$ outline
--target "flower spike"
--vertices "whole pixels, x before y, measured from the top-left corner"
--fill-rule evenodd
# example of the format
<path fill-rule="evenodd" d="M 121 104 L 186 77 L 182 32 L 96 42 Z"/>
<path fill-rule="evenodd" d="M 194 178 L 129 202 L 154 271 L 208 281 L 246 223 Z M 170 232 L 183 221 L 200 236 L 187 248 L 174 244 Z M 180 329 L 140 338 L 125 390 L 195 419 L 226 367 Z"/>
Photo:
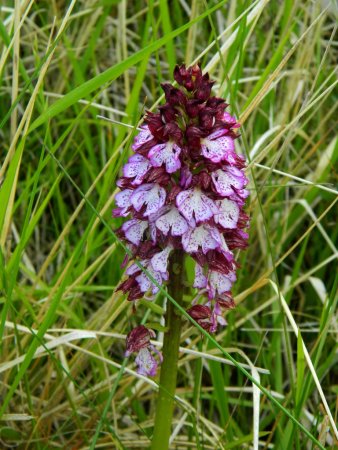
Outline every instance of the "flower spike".
<path fill-rule="evenodd" d="M 212 96 L 211 91 L 213 83 L 208 74 L 203 74 L 199 65 L 188 67 L 182 65 L 175 68 L 174 75 L 177 86 L 166 83 L 162 84 L 166 101 L 156 113 L 148 112 L 132 146 L 133 154 L 123 168 L 123 175 L 117 183 L 121 190 L 116 196 L 116 208 L 113 212 L 116 217 L 130 217 L 118 231 L 118 235 L 125 240 L 133 255 L 160 286 L 169 282 L 169 261 L 171 253 L 177 250 L 190 255 L 196 262 L 193 288 L 200 292 L 199 298 L 205 298 L 205 304 L 191 304 L 188 312 L 202 327 L 210 332 L 216 332 L 217 326 L 226 324 L 221 312 L 234 306 L 230 290 L 236 279 L 236 265 L 233 250 L 246 248 L 248 236 L 244 230 L 248 227 L 249 219 L 243 209 L 248 192 L 245 188 L 248 182 L 244 173 L 245 157 L 236 153 L 235 142 L 238 137 L 237 131 L 240 126 L 235 117 L 225 110 L 228 105 L 223 99 Z M 155 334 L 142 325 L 129 332 L 127 339 L 127 353 L 138 353 L 136 360 L 141 374 L 155 375 L 160 357 L 150 344 L 150 338 Z M 118 288 L 128 294 L 128 300 L 134 301 L 145 296 L 154 296 L 158 291 L 158 286 L 153 283 L 137 264 L 133 263 L 125 270 L 128 277 Z"/>

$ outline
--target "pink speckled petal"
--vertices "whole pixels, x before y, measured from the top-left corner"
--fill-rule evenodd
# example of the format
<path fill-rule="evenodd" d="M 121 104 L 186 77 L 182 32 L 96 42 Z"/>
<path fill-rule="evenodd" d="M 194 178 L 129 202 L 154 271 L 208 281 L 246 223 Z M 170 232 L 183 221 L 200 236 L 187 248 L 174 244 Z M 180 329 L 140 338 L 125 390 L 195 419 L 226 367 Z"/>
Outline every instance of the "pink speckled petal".
<path fill-rule="evenodd" d="M 133 264 L 129 266 L 126 270 L 126 274 L 128 275 L 132 275 L 140 271 L 141 269 L 139 268 L 137 264 L 133 263 Z"/>
<path fill-rule="evenodd" d="M 221 244 L 220 235 L 217 229 L 213 229 L 208 226 L 202 225 L 193 229 L 189 229 L 182 237 L 182 245 L 186 252 L 191 253 L 196 253 L 201 246 L 204 255 L 210 250 L 218 248 Z"/>
<path fill-rule="evenodd" d="M 123 224 L 122 229 L 124 232 L 127 239 L 132 243 L 136 245 L 139 245 L 141 240 L 142 240 L 144 233 L 144 232 L 148 227 L 148 222 L 135 219 L 131 219 L 133 220 L 128 221 Z"/>
<path fill-rule="evenodd" d="M 211 218 L 213 214 L 218 212 L 217 208 L 213 201 L 210 199 L 198 189 L 192 189 L 179 193 L 176 199 L 176 203 L 181 214 L 188 220 L 191 226 L 195 216 L 196 222 L 201 222 L 206 221 Z"/>
<path fill-rule="evenodd" d="M 169 232 L 170 229 L 173 236 L 180 236 L 184 234 L 188 229 L 188 225 L 186 221 L 180 214 L 176 207 L 172 207 L 171 209 L 156 220 L 156 227 L 166 236 Z"/>
<path fill-rule="evenodd" d="M 134 208 L 138 211 L 140 211 L 144 204 L 146 200 L 147 195 L 154 185 L 149 183 L 148 184 L 144 184 L 140 186 L 136 189 L 135 190 L 131 196 L 130 201 Z"/>
<path fill-rule="evenodd" d="M 155 376 L 156 374 L 158 365 L 155 359 L 147 348 L 142 348 L 139 352 L 137 357 L 136 357 L 135 361 L 138 366 L 137 372 L 142 375 L 147 376 Z"/>
<path fill-rule="evenodd" d="M 153 136 L 149 129 L 147 125 L 143 125 L 142 127 L 141 125 L 141 131 L 135 137 L 134 142 L 132 146 L 132 149 L 135 151 L 145 143 L 151 139 L 153 138 Z"/>
<path fill-rule="evenodd" d="M 166 166 L 166 171 L 169 173 L 173 173 L 181 167 L 181 163 L 179 157 L 181 150 L 177 145 L 170 141 L 164 144 L 159 144 L 151 148 L 148 154 L 149 159 L 150 157 L 151 164 L 155 167 L 159 167 L 163 164 L 167 165 Z"/>
<path fill-rule="evenodd" d="M 157 228 L 158 228 L 166 237 L 168 233 L 170 228 L 170 222 L 168 218 L 168 214 L 170 213 L 165 214 L 157 219 L 155 223 Z"/>
<path fill-rule="evenodd" d="M 123 173 L 126 178 L 134 178 L 132 184 L 137 185 L 141 184 L 151 165 L 149 161 L 141 155 L 133 155 L 125 165 L 123 169 Z"/>
<path fill-rule="evenodd" d="M 216 202 L 219 209 L 219 213 L 214 216 L 215 222 L 220 224 L 223 228 L 228 229 L 232 229 L 236 228 L 239 216 L 239 207 L 237 203 L 233 201 L 226 199 Z"/>
<path fill-rule="evenodd" d="M 115 199 L 117 206 L 121 208 L 126 208 L 130 206 L 131 206 L 131 204 L 130 199 L 133 192 L 131 189 L 127 189 L 122 191 L 121 191 L 116 194 Z"/>
<path fill-rule="evenodd" d="M 148 153 L 148 158 L 150 159 L 151 163 L 154 167 L 159 167 L 163 164 L 166 145 L 166 143 L 160 143 L 162 144 L 158 144 L 151 148 L 149 152 Z"/>
<path fill-rule="evenodd" d="M 202 267 L 197 263 L 196 262 L 195 269 L 195 277 L 193 287 L 200 289 L 205 288 L 207 285 L 207 277 L 204 275 Z"/>
<path fill-rule="evenodd" d="M 222 295 L 222 294 L 231 290 L 232 282 L 232 281 L 229 276 L 230 273 L 226 275 L 220 273 L 215 271 L 211 271 L 209 277 L 209 298 L 215 298 L 216 295 Z"/>
<path fill-rule="evenodd" d="M 234 167 L 223 170 L 219 169 L 211 174 L 212 180 L 215 187 L 218 193 L 223 196 L 229 196 L 233 194 L 233 187 L 240 190 L 246 185 L 247 181 L 246 177 L 241 171 Z"/>
<path fill-rule="evenodd" d="M 167 279 L 169 277 L 164 274 L 161 274 L 158 272 L 151 270 L 150 271 L 150 272 L 153 277 L 157 283 L 157 284 L 161 286 L 163 283 L 163 279 Z M 159 289 L 154 283 L 151 283 L 152 287 L 152 294 L 154 294 L 158 293 Z"/>
<path fill-rule="evenodd" d="M 166 197 L 166 190 L 158 185 L 156 185 L 150 192 L 148 197 L 147 198 L 146 202 L 147 204 L 147 208 L 145 212 L 145 216 L 148 216 L 155 213 L 164 205 Z"/>
<path fill-rule="evenodd" d="M 138 187 L 131 196 L 130 200 L 135 209 L 138 211 L 142 210 L 143 205 L 148 205 L 144 214 L 146 216 L 155 213 L 165 204 L 166 193 L 165 189 L 161 187 L 157 184 L 145 184 Z"/>
<path fill-rule="evenodd" d="M 179 211 L 175 208 L 173 208 L 171 212 L 168 214 L 170 214 L 171 224 L 171 234 L 174 236 L 180 236 L 184 234 L 188 229 L 188 225 L 185 219 L 180 215 Z"/>
<path fill-rule="evenodd" d="M 152 283 L 145 273 L 142 272 L 141 274 L 136 277 L 136 281 L 138 282 L 140 290 L 143 292 L 147 292 L 150 288 Z"/>
<path fill-rule="evenodd" d="M 176 199 L 176 203 L 179 208 L 185 201 L 187 199 L 193 194 L 193 189 L 189 189 L 189 190 L 182 191 L 177 195 Z"/>
<path fill-rule="evenodd" d="M 193 214 L 194 208 L 193 201 L 192 203 L 191 198 L 193 194 L 193 189 L 185 191 L 180 192 L 176 198 L 176 202 L 178 209 L 185 218 L 190 222 L 193 218 Z"/>
<path fill-rule="evenodd" d="M 198 249 L 199 243 L 194 236 L 193 233 L 195 229 L 191 228 L 188 231 L 182 235 L 182 244 L 185 251 L 189 253 L 193 253 L 197 251 Z"/>
<path fill-rule="evenodd" d="M 151 259 L 151 264 L 153 269 L 157 272 L 166 273 L 167 271 L 168 260 L 171 250 L 172 252 L 172 247 L 167 247 L 162 251 L 154 255 Z"/>
<path fill-rule="evenodd" d="M 234 151 L 234 143 L 233 139 L 229 136 L 222 136 L 214 140 L 207 138 L 201 140 L 201 145 L 202 153 L 205 158 L 209 159 L 213 162 L 217 163 L 225 159 L 227 152 Z"/>
<path fill-rule="evenodd" d="M 152 293 L 152 294 L 156 294 L 159 290 L 159 288 L 150 280 L 146 274 L 146 273 L 142 272 L 141 274 L 136 277 L 136 281 L 138 282 L 140 289 L 143 292 L 147 292 L 151 287 Z M 144 262 L 142 262 L 151 276 L 154 278 L 158 285 L 162 285 L 163 279 L 167 279 L 168 277 L 153 270 L 151 266 Z"/>
<path fill-rule="evenodd" d="M 200 200 L 196 202 L 196 206 L 194 210 L 195 214 L 196 221 L 199 222 L 207 221 L 209 219 L 215 214 L 219 211 L 218 210 L 213 200 L 210 199 L 207 195 L 203 194 L 200 195 Z"/>

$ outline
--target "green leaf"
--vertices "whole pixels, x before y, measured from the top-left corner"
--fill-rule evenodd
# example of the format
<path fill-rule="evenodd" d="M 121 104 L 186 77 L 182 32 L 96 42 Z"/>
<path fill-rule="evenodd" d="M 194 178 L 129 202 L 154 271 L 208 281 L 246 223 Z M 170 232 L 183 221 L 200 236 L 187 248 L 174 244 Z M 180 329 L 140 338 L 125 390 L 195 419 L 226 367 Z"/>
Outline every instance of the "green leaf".
<path fill-rule="evenodd" d="M 297 345 L 297 379 L 296 400 L 296 404 L 298 404 L 301 399 L 303 391 L 304 376 L 305 364 L 305 359 L 303 347 L 303 343 L 300 330 L 299 332 L 298 330 Z"/>

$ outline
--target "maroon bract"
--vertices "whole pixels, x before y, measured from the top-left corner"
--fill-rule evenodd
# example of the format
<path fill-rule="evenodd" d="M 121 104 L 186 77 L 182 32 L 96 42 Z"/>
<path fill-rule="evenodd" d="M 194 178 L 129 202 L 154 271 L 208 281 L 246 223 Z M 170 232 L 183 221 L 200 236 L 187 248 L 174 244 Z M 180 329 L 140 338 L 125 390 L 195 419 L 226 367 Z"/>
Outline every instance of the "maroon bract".
<path fill-rule="evenodd" d="M 232 251 L 246 248 L 248 236 L 244 229 L 248 226 L 249 218 L 242 210 L 249 192 L 245 188 L 248 182 L 244 174 L 245 158 L 235 152 L 236 131 L 240 126 L 235 117 L 225 111 L 227 105 L 223 99 L 211 96 L 212 82 L 207 74 L 203 74 L 198 65 L 187 68 L 183 65 L 175 67 L 174 76 L 179 88 L 167 83 L 162 84 L 166 100 L 157 113 L 148 112 L 132 147 L 135 153 L 124 166 L 122 178 L 117 183 L 122 190 L 116 196 L 116 208 L 113 213 L 118 217 L 132 216 L 118 231 L 118 235 L 127 242 L 135 259 L 140 262 L 159 286 L 169 280 L 168 263 L 172 250 L 179 249 L 189 255 L 196 261 L 194 287 L 207 297 L 207 305 L 194 305 L 187 312 L 210 333 L 216 331 L 218 324 L 224 325 L 225 321 L 221 315 L 221 308 L 232 307 L 231 288 L 236 279 L 236 264 Z M 128 294 L 128 299 L 133 301 L 145 296 L 156 295 L 158 288 L 136 264 L 132 263 L 125 272 L 130 277 L 118 287 Z M 138 359 L 142 373 L 154 374 L 156 368 L 142 343 L 138 351 L 143 353 Z M 144 342 L 147 328 L 143 327 L 133 337 L 132 342 Z"/>

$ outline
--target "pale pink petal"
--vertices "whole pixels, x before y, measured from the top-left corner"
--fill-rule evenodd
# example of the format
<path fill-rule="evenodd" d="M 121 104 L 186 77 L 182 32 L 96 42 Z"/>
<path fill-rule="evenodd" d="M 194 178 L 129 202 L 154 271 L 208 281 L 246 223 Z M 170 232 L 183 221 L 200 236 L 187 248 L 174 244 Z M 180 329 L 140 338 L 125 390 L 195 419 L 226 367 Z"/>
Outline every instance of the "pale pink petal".
<path fill-rule="evenodd" d="M 200 201 L 196 202 L 195 215 L 196 221 L 198 222 L 207 221 L 212 215 L 217 213 L 219 211 L 218 210 L 213 200 L 212 200 L 204 194 L 201 194 L 200 199 Z"/>
<path fill-rule="evenodd" d="M 218 210 L 214 202 L 210 199 L 198 189 L 189 189 L 191 190 L 183 191 L 177 195 L 176 202 L 179 210 L 185 218 L 189 221 L 190 225 L 194 226 L 194 217 L 198 223 L 199 222 L 206 221 L 212 217 Z"/>
<path fill-rule="evenodd" d="M 147 348 L 142 348 L 139 352 L 137 357 L 136 357 L 135 361 L 138 366 L 137 372 L 142 375 L 147 376 L 155 376 L 157 371 L 157 367 L 158 365 L 155 359 Z"/>
<path fill-rule="evenodd" d="M 126 274 L 128 275 L 132 275 L 140 271 L 141 269 L 139 268 L 137 264 L 133 263 L 133 264 L 129 266 L 126 270 Z"/>
<path fill-rule="evenodd" d="M 217 229 L 213 229 L 212 227 L 202 225 L 193 229 L 189 229 L 182 237 L 182 245 L 186 252 L 191 253 L 195 253 L 201 247 L 204 254 L 213 249 L 219 248 L 221 244 L 220 234 Z"/>
<path fill-rule="evenodd" d="M 121 191 L 116 194 L 115 199 L 117 206 L 121 208 L 127 208 L 131 206 L 130 198 L 133 192 L 131 189 L 127 189 L 122 191 Z"/>
<path fill-rule="evenodd" d="M 124 232 L 127 239 L 132 243 L 136 245 L 139 245 L 143 237 L 145 231 L 148 227 L 148 222 L 146 221 L 139 220 L 135 219 L 131 219 L 133 220 L 128 221 L 123 224 L 122 229 Z"/>
<path fill-rule="evenodd" d="M 136 281 L 138 282 L 140 290 L 143 292 L 147 292 L 150 288 L 152 283 L 146 274 L 142 272 L 141 274 L 136 277 Z"/>
<path fill-rule="evenodd" d="M 193 218 L 194 206 L 192 200 L 191 202 L 191 198 L 193 194 L 193 190 L 189 190 L 187 191 L 183 191 L 179 193 L 176 199 L 176 203 L 179 210 L 186 219 L 190 222 Z"/>
<path fill-rule="evenodd" d="M 212 180 L 216 190 L 220 195 L 225 196 L 229 196 L 233 194 L 233 188 L 241 190 L 247 183 L 247 179 L 243 173 L 238 169 L 234 167 L 230 167 L 225 170 L 219 169 L 211 174 Z"/>
<path fill-rule="evenodd" d="M 150 279 L 147 275 L 147 274 L 143 272 L 135 278 L 138 283 L 140 288 L 141 292 L 147 292 L 151 287 L 152 293 L 152 294 L 156 294 L 159 290 L 159 289 Z M 162 275 L 158 272 L 154 271 L 148 264 L 148 266 L 144 265 L 147 269 L 147 272 L 154 278 L 157 283 L 157 284 L 161 286 L 163 282 L 164 281 L 162 280 L 167 278 L 167 276 Z"/>
<path fill-rule="evenodd" d="M 166 236 L 169 232 L 170 229 L 173 236 L 180 236 L 186 232 L 188 228 L 188 225 L 186 221 L 180 214 L 176 207 L 172 207 L 171 209 L 156 220 L 156 227 Z"/>
<path fill-rule="evenodd" d="M 212 141 L 209 137 L 201 140 L 201 147 L 203 156 L 209 159 L 213 162 L 217 163 L 225 159 L 228 152 L 233 152 L 235 147 L 233 139 L 229 136 L 221 136 Z"/>
<path fill-rule="evenodd" d="M 202 267 L 197 263 L 196 262 L 195 269 L 195 277 L 193 287 L 201 289 L 206 287 L 207 285 L 207 277 L 204 275 Z"/>
<path fill-rule="evenodd" d="M 166 171 L 169 173 L 173 173 L 181 167 L 181 163 L 179 157 L 181 150 L 177 145 L 170 141 L 169 142 L 161 144 L 156 145 L 149 150 L 148 157 L 150 158 L 151 164 L 155 167 L 159 167 L 163 164 L 167 165 L 166 166 Z"/>
<path fill-rule="evenodd" d="M 148 158 L 150 159 L 151 163 L 154 167 L 159 167 L 163 164 L 166 145 L 166 143 L 159 143 L 161 144 L 154 145 L 150 150 L 148 153 Z"/>
<path fill-rule="evenodd" d="M 244 189 L 236 189 L 231 195 L 227 196 L 230 200 L 234 201 L 240 205 L 240 206 L 244 205 L 245 201 L 245 200 L 249 195 L 250 194 L 248 190 Z"/>
<path fill-rule="evenodd" d="M 132 146 L 132 148 L 134 151 L 141 147 L 144 143 L 152 139 L 153 137 L 147 125 L 143 125 L 142 127 L 141 125 L 141 131 L 135 137 L 134 142 Z"/>
<path fill-rule="evenodd" d="M 218 295 L 221 295 L 231 290 L 232 284 L 236 278 L 234 273 L 230 272 L 226 275 L 215 271 L 211 271 L 209 275 L 209 285 L 208 283 L 209 298 L 214 298 Z"/>
<path fill-rule="evenodd" d="M 145 204 L 147 207 L 144 216 L 148 216 L 151 214 L 155 213 L 165 204 L 166 193 L 165 189 L 161 187 L 157 184 L 145 184 L 140 186 L 135 190 L 130 199 L 131 203 L 137 211 L 140 211 Z"/>
<path fill-rule="evenodd" d="M 126 216 L 129 214 L 128 209 L 130 208 L 131 204 L 131 203 L 130 199 L 133 191 L 130 189 L 126 189 L 116 194 L 115 199 L 116 203 L 118 207 L 113 210 L 113 215 L 116 217 Z"/>
<path fill-rule="evenodd" d="M 134 178 L 132 184 L 137 185 L 141 184 L 151 165 L 147 159 L 141 155 L 133 155 L 125 165 L 123 169 L 123 173 L 126 178 Z"/>
<path fill-rule="evenodd" d="M 232 229 L 236 228 L 239 216 L 239 207 L 237 203 L 228 199 L 224 199 L 216 202 L 219 209 L 219 213 L 215 214 L 214 218 L 215 222 L 220 224 L 223 228 L 228 229 Z"/>
<path fill-rule="evenodd" d="M 171 232 L 172 236 L 180 236 L 184 234 L 188 229 L 188 225 L 185 219 L 180 215 L 179 211 L 175 208 L 173 208 L 171 212 Z"/>
<path fill-rule="evenodd" d="M 167 272 L 168 260 L 170 254 L 173 248 L 169 246 L 162 251 L 154 255 L 151 259 L 151 264 L 153 269 L 157 272 L 165 273 Z"/>

